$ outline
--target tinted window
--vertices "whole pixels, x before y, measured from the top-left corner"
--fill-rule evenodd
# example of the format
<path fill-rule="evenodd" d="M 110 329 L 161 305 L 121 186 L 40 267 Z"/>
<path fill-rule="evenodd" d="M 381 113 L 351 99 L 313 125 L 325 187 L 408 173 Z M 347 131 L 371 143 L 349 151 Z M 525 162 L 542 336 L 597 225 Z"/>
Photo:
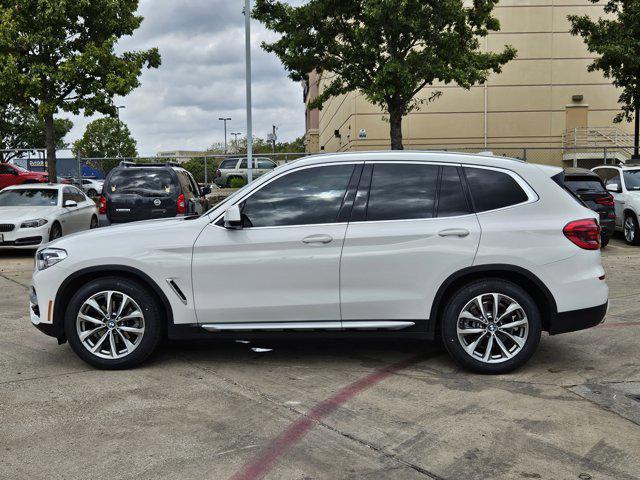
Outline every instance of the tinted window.
<path fill-rule="evenodd" d="M 15 190 L 11 189 L 0 192 L 0 206 L 56 206 L 58 197 L 58 189 L 31 189 Z"/>
<path fill-rule="evenodd" d="M 63 205 L 68 201 L 77 201 L 74 197 L 76 196 L 74 196 L 70 187 L 65 187 L 63 190 Z"/>
<path fill-rule="evenodd" d="M 565 186 L 575 193 L 591 192 L 602 193 L 606 191 L 599 179 L 597 179 L 586 177 L 565 177 Z"/>
<path fill-rule="evenodd" d="M 373 171 L 366 218 L 370 220 L 386 220 L 432 218 L 434 214 L 438 167 L 434 165 L 404 164 L 375 164 Z"/>
<path fill-rule="evenodd" d="M 618 171 L 617 169 L 609 168 L 600 168 L 593 171 L 603 180 L 607 183 L 604 184 L 608 184 L 610 180 L 614 177 L 618 176 Z"/>
<path fill-rule="evenodd" d="M 511 176 L 505 173 L 493 170 L 474 168 L 464 168 L 465 172 L 472 196 L 476 211 L 480 212 L 497 209 L 525 202 L 528 198 L 525 192 Z"/>
<path fill-rule="evenodd" d="M 438 217 L 443 217 L 463 215 L 470 213 L 469 208 L 460 177 L 458 168 L 446 166 L 442 168 L 442 173 L 438 204 Z"/>
<path fill-rule="evenodd" d="M 331 223 L 336 221 L 354 165 L 337 165 L 299 170 L 288 174 L 273 181 L 252 195 L 246 200 L 242 211 L 246 227 L 259 227 Z"/>
<path fill-rule="evenodd" d="M 132 168 L 119 170 L 114 172 L 109 182 L 108 193 L 113 194 L 119 193 L 124 194 L 137 194 L 143 196 L 157 197 L 162 196 L 170 196 L 175 190 L 174 180 L 169 172 L 164 170 L 145 168 Z"/>
<path fill-rule="evenodd" d="M 263 169 L 272 169 L 276 167 L 276 164 L 268 160 L 259 160 L 258 163 L 258 168 Z"/>
<path fill-rule="evenodd" d="M 7 165 L 1 165 L 0 163 L 0 174 L 12 174 L 16 171 L 14 169 Z"/>
<path fill-rule="evenodd" d="M 70 187 L 71 192 L 71 196 L 73 200 L 79 203 L 85 201 L 86 199 L 85 195 L 77 188 L 75 187 Z"/>
<path fill-rule="evenodd" d="M 219 169 L 235 169 L 237 163 L 237 159 L 231 159 L 229 160 L 225 160 L 219 165 Z"/>

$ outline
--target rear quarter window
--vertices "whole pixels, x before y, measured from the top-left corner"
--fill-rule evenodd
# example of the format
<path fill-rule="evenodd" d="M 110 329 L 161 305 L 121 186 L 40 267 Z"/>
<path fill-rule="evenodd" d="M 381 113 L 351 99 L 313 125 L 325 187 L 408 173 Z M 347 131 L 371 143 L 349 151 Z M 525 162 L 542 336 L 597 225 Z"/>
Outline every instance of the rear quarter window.
<path fill-rule="evenodd" d="M 505 172 L 480 168 L 469 167 L 465 167 L 464 170 L 471 193 L 476 212 L 481 212 L 499 209 L 523 203 L 528 200 L 528 196 L 515 179 Z"/>
<path fill-rule="evenodd" d="M 219 168 L 220 169 L 235 169 L 237 162 L 237 160 L 232 160 L 234 159 L 230 160 L 225 160 L 220 163 Z"/>

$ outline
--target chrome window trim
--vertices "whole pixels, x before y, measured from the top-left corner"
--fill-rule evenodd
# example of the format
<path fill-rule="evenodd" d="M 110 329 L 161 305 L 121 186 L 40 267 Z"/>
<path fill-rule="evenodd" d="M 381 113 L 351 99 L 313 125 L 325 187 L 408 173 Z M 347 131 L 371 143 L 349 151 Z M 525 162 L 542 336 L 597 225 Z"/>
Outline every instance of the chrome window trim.
<path fill-rule="evenodd" d="M 347 162 L 328 162 L 326 163 L 303 166 L 282 172 L 256 188 L 252 190 L 229 206 L 236 205 L 243 202 L 246 199 L 274 181 L 292 173 L 308 169 L 315 168 L 339 165 L 353 165 L 364 164 L 364 161 L 349 161 Z M 317 225 L 341 225 L 349 222 L 333 222 L 331 223 L 309 224 L 257 227 L 247 227 L 246 230 L 269 229 L 291 227 L 316 226 Z M 209 223 L 217 227 L 227 229 L 224 227 L 219 227 L 216 223 L 225 216 L 223 211 L 216 219 Z"/>

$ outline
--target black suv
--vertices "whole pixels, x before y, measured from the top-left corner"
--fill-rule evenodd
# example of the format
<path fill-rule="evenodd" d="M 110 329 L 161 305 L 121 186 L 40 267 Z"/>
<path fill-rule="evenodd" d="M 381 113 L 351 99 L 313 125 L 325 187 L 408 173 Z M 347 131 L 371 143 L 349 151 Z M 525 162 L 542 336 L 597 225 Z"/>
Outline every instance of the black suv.
<path fill-rule="evenodd" d="M 564 176 L 564 185 L 589 208 L 598 213 L 600 217 L 601 235 L 601 243 L 602 247 L 606 246 L 614 232 L 615 226 L 615 213 L 613 196 L 608 192 L 599 176 L 593 172 L 589 170 L 578 168 L 566 168 Z"/>
<path fill-rule="evenodd" d="M 110 223 L 119 223 L 158 218 L 173 217 L 180 215 L 200 214 L 208 209 L 208 202 L 204 196 L 211 192 L 209 187 L 200 188 L 190 173 L 176 164 L 171 163 L 161 164 L 136 164 L 122 161 L 119 166 L 110 171 L 104 183 L 103 194 L 100 199 L 100 213 L 106 215 Z"/>

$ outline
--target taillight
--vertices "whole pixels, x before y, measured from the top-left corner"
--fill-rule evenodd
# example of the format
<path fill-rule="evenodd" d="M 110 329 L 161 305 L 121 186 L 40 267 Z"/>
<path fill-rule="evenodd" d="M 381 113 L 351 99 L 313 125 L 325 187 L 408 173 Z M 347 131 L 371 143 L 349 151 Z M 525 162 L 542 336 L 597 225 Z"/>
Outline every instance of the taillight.
<path fill-rule="evenodd" d="M 612 207 L 614 206 L 614 199 L 612 195 L 611 194 L 607 194 L 607 196 L 600 197 L 595 200 L 597 204 L 605 206 Z"/>
<path fill-rule="evenodd" d="M 106 214 L 107 212 L 107 201 L 104 195 L 103 194 L 100 198 L 99 203 L 99 214 Z"/>
<path fill-rule="evenodd" d="M 185 197 L 184 194 L 180 194 L 178 197 L 176 205 L 178 215 L 179 214 L 184 214 L 186 211 Z"/>
<path fill-rule="evenodd" d="M 563 230 L 564 235 L 572 242 L 579 247 L 586 250 L 596 250 L 600 248 L 601 236 L 600 237 L 600 227 L 595 219 L 586 219 L 582 220 L 578 220 L 568 223 Z"/>
<path fill-rule="evenodd" d="M 216 177 L 220 177 L 222 176 L 221 171 L 220 169 L 217 169 L 215 175 Z"/>

